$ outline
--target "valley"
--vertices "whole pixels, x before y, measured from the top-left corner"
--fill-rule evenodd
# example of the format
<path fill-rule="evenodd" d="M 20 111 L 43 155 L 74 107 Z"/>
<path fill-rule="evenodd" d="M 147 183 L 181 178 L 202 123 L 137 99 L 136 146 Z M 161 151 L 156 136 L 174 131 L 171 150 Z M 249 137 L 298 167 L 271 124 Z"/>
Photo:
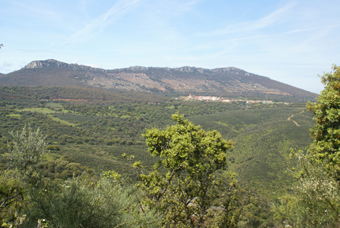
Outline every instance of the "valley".
<path fill-rule="evenodd" d="M 210 70 L 198 68 L 186 67 L 172 69 L 136 67 L 116 70 L 105 70 L 48 60 L 33 62 L 21 70 L 0 77 L 0 170 L 6 170 L 10 161 L 4 156 L 12 142 L 11 132 L 20 132 L 26 125 L 35 130 L 39 128 L 45 137 L 47 151 L 38 167 L 43 176 L 53 183 L 59 183 L 88 175 L 92 178 L 97 179 L 110 172 L 121 177 L 130 186 L 140 182 L 140 173 L 148 174 L 153 171 L 157 158 L 150 155 L 145 140 L 146 129 L 156 129 L 165 130 L 174 123 L 170 117 L 178 112 L 195 125 L 199 125 L 206 131 L 217 131 L 221 133 L 222 138 L 232 142 L 233 146 L 227 153 L 227 166 L 216 174 L 226 182 L 234 180 L 238 187 L 235 193 L 241 200 L 236 208 L 242 208 L 246 217 L 239 227 L 270 226 L 275 220 L 271 207 L 282 197 L 290 193 L 294 178 L 288 171 L 297 165 L 297 159 L 290 157 L 291 150 L 304 150 L 312 141 L 308 130 L 314 125 L 312 113 L 306 111 L 305 100 L 313 101 L 315 96 L 311 93 L 275 82 L 265 77 L 253 75 L 236 68 L 227 68 Z M 136 172 L 136 163 L 140 167 L 140 171 Z"/>
<path fill-rule="evenodd" d="M 312 114 L 305 111 L 304 104 L 290 104 L 272 103 L 268 104 L 248 103 L 242 101 L 230 103 L 218 102 L 189 101 L 167 97 L 152 97 L 153 102 L 139 102 L 140 95 L 133 101 L 134 97 L 129 94 L 119 94 L 119 98 L 123 100 L 127 99 L 126 95 L 131 96 L 127 102 L 118 103 L 113 100 L 94 100 L 87 102 L 81 99 L 49 101 L 40 97 L 52 96 L 50 92 L 58 89 L 45 90 L 43 94 L 40 88 L 31 88 L 25 92 L 28 98 L 0 98 L 0 107 L 2 115 L 0 124 L 2 148 L 5 148 L 9 131 L 22 129 L 25 124 L 29 124 L 33 128 L 40 128 L 47 136 L 48 144 L 57 146 L 59 150 L 49 152 L 68 157 L 72 157 L 74 161 L 91 169 L 98 174 L 104 170 L 114 170 L 132 178 L 136 178 L 133 171 L 120 154 L 134 155 L 136 160 L 142 161 L 146 168 L 152 166 L 154 159 L 148 154 L 143 135 L 146 129 L 155 128 L 165 129 L 167 125 L 171 125 L 171 115 L 178 112 L 197 125 L 201 125 L 206 130 L 218 130 L 224 138 L 234 142 L 234 148 L 228 154 L 228 168 L 238 174 L 240 183 L 248 188 L 252 188 L 266 197 L 274 198 L 288 191 L 292 178 L 284 171 L 295 164 L 289 157 L 290 149 L 302 149 L 310 144 L 309 128 L 313 126 Z M 13 88 L 11 92 L 12 97 L 23 95 L 22 90 Z M 6 91 L 10 92 L 9 88 L 4 88 L 2 92 Z"/>

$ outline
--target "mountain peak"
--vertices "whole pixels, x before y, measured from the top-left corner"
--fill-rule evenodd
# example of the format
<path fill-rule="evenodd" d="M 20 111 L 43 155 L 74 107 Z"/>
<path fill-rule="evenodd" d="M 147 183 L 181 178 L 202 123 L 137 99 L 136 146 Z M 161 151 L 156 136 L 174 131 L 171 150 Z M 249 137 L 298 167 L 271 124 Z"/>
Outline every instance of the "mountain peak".
<path fill-rule="evenodd" d="M 24 67 L 24 69 L 28 69 L 47 68 L 62 68 L 70 70 L 84 70 L 89 71 L 106 72 L 104 69 L 91 67 L 90 66 L 74 64 L 75 63 L 70 64 L 62 62 L 53 59 L 49 59 L 47 60 L 41 60 L 33 61 L 28 64 Z"/>
<path fill-rule="evenodd" d="M 148 70 L 148 67 L 140 66 L 132 66 L 128 68 L 129 70 L 136 71 L 144 71 Z"/>
<path fill-rule="evenodd" d="M 23 68 L 28 69 L 42 68 L 49 65 L 49 63 L 59 62 L 53 59 L 47 59 L 49 60 L 41 61 L 39 60 L 33 61 L 28 64 Z"/>

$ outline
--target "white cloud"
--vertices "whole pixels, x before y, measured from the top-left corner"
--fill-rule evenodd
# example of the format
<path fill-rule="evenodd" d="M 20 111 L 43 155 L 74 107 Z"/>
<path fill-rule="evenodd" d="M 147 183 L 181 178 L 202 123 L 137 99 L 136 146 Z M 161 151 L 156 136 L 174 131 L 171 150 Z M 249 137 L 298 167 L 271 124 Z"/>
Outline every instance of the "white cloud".
<path fill-rule="evenodd" d="M 248 21 L 236 23 L 231 24 L 226 27 L 222 29 L 216 30 L 208 33 L 200 34 L 202 36 L 218 36 L 231 33 L 249 32 L 260 29 L 268 27 L 273 25 L 277 22 L 283 17 L 284 17 L 284 13 L 288 11 L 290 9 L 296 5 L 294 4 L 290 4 L 276 10 L 268 15 L 265 16 L 257 20 Z"/>
<path fill-rule="evenodd" d="M 64 41 L 59 45 L 68 45 L 77 43 L 88 40 L 103 30 L 108 26 L 113 23 L 132 10 L 135 4 L 139 2 L 141 0 L 120 0 L 115 4 L 106 12 L 100 15 L 85 26 L 79 30 L 74 33 Z"/>

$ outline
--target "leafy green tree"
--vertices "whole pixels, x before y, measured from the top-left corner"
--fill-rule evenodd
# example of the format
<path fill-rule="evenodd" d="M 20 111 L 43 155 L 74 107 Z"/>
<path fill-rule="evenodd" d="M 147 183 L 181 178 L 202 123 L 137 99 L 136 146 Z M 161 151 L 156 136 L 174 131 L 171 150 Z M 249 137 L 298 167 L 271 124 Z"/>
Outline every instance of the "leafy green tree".
<path fill-rule="evenodd" d="M 159 156 L 159 160 L 155 165 L 155 170 L 147 175 L 141 174 L 142 188 L 148 193 L 145 202 L 151 207 L 155 207 L 163 213 L 162 224 L 167 227 L 236 227 L 240 214 L 240 210 L 236 209 L 238 201 L 236 198 L 236 182 L 233 178 L 229 178 L 230 183 L 226 183 L 227 178 L 223 177 L 222 170 L 226 169 L 227 165 L 227 159 L 226 152 L 232 147 L 232 143 L 223 139 L 220 133 L 216 131 L 211 131 L 207 132 L 185 119 L 182 115 L 175 114 L 171 117 L 177 124 L 169 127 L 164 131 L 155 128 L 146 130 L 145 136 L 147 145 L 150 153 L 154 156 Z"/>
<path fill-rule="evenodd" d="M 296 227 L 340 227 L 340 126 L 340 67 L 333 65 L 333 72 L 322 74 L 321 79 L 325 86 L 316 103 L 312 103 L 308 102 L 307 109 L 313 112 L 316 123 L 310 133 L 314 140 L 306 154 L 303 154 L 300 150 L 297 154 L 298 160 L 298 165 L 294 174 L 296 181 L 292 189 L 294 194 L 285 196 L 281 200 L 281 205 L 276 208 L 276 212 L 282 223 Z"/>
<path fill-rule="evenodd" d="M 322 75 L 321 78 L 322 83 L 325 84 L 325 88 L 317 99 L 317 103 L 307 103 L 307 109 L 313 112 L 316 124 L 311 131 L 311 136 L 315 139 L 309 148 L 311 160 L 321 163 L 324 162 L 326 169 L 336 177 L 336 179 L 340 180 L 340 68 L 333 64 L 333 71 Z"/>

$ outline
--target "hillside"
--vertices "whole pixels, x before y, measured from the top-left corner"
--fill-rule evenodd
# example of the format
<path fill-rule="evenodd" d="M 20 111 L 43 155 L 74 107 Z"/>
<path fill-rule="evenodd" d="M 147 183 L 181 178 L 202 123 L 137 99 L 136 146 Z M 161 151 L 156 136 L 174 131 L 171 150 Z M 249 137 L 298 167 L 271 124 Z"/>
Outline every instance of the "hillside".
<path fill-rule="evenodd" d="M 76 64 L 69 64 L 53 60 L 46 60 L 44 61 L 33 61 L 20 70 L 4 75 L 0 75 L 0 85 L 5 86 L 63 86 L 94 87 L 108 89 L 115 89 L 139 92 L 156 93 L 172 93 L 189 94 L 187 93 L 227 96 L 235 96 L 239 95 L 263 97 L 268 95 L 274 97 L 278 96 L 285 97 L 302 97 L 310 99 L 315 98 L 315 94 L 271 79 L 267 77 L 256 75 L 234 67 L 230 67 L 213 69 L 207 69 L 192 67 L 169 68 L 147 67 L 142 67 L 138 66 L 120 69 L 107 70 Z"/>
<path fill-rule="evenodd" d="M 311 140 L 308 129 L 313 126 L 312 113 L 305 111 L 304 104 L 286 105 L 281 103 L 267 104 L 247 104 L 243 102 L 236 102 L 232 103 L 187 101 L 155 97 L 141 97 L 146 101 L 136 100 L 134 95 L 120 94 L 100 94 L 88 88 L 20 87 L 0 87 L 0 110 L 3 114 L 0 120 L 0 142 L 6 144 L 8 132 L 12 130 L 20 130 L 25 124 L 29 124 L 34 128 L 40 127 L 47 136 L 48 144 L 56 145 L 61 149 L 54 156 L 61 155 L 74 158 L 75 162 L 93 169 L 98 173 L 104 170 L 112 169 L 134 178 L 133 170 L 120 155 L 124 153 L 135 156 L 136 160 L 140 160 L 148 167 L 152 167 L 154 159 L 148 155 L 143 136 L 145 129 L 154 127 L 164 129 L 171 124 L 171 114 L 178 112 L 184 115 L 196 125 L 200 125 L 206 130 L 218 130 L 225 139 L 232 140 L 235 144 L 233 150 L 228 153 L 229 169 L 239 174 L 239 182 L 244 186 L 254 189 L 261 194 L 275 198 L 287 191 L 292 180 L 285 171 L 293 165 L 288 158 L 291 148 L 297 148 L 301 149 L 310 144 Z M 69 94 L 73 91 L 73 97 L 88 95 L 89 100 L 85 102 L 74 102 L 58 99 L 53 101 L 41 98 L 46 96 L 47 91 L 56 94 Z M 103 101 L 101 96 L 106 96 L 108 103 Z"/>
<path fill-rule="evenodd" d="M 143 172 L 148 174 L 156 161 L 148 152 L 143 135 L 145 129 L 156 128 L 164 129 L 172 123 L 170 116 L 177 112 L 182 114 L 196 125 L 201 125 L 204 130 L 218 130 L 224 138 L 234 142 L 234 148 L 227 153 L 228 168 L 220 174 L 225 175 L 230 171 L 237 173 L 240 186 L 240 192 L 246 199 L 245 203 L 249 204 L 244 210 L 250 221 L 261 221 L 257 224 L 265 224 L 273 219 L 269 200 L 274 201 L 284 194 L 289 192 L 293 178 L 287 174 L 287 168 L 294 167 L 294 160 L 287 159 L 291 148 L 302 149 L 312 141 L 307 130 L 313 126 L 312 114 L 306 111 L 303 104 L 285 104 L 281 102 L 266 104 L 248 104 L 243 101 L 229 103 L 189 101 L 160 95 L 110 91 L 93 88 L 71 87 L 10 87 L 0 86 L 0 154 L 6 153 L 7 143 L 11 140 L 9 131 L 20 131 L 26 124 L 35 129 L 40 128 L 46 138 L 48 152 L 39 166 L 45 176 L 57 182 L 61 180 L 80 175 L 84 172 L 98 176 L 104 171 L 113 170 L 121 174 L 124 179 L 132 183 L 136 181 L 137 176 L 135 171 L 132 167 L 133 161 L 141 161 L 144 167 Z M 0 156 L 0 170 L 5 169 L 8 162 L 5 158 Z M 135 160 L 127 160 L 120 155 L 124 154 L 134 156 Z M 73 97 L 73 99 L 53 99 L 57 97 Z M 246 200 L 250 193 L 252 199 Z M 255 227 L 251 225 L 242 227 Z"/>
<path fill-rule="evenodd" d="M 312 113 L 306 111 L 304 107 L 290 107 L 277 107 L 257 109 L 236 110 L 189 118 L 190 120 L 208 130 L 218 130 L 226 138 L 234 142 L 234 149 L 228 154 L 230 169 L 237 173 L 241 183 L 249 188 L 255 189 L 263 194 L 274 198 L 289 190 L 290 184 L 292 180 L 290 175 L 287 172 L 287 168 L 294 167 L 294 162 L 289 157 L 291 148 L 298 149 L 302 149 L 308 146 L 312 141 L 308 131 L 313 125 Z"/>

